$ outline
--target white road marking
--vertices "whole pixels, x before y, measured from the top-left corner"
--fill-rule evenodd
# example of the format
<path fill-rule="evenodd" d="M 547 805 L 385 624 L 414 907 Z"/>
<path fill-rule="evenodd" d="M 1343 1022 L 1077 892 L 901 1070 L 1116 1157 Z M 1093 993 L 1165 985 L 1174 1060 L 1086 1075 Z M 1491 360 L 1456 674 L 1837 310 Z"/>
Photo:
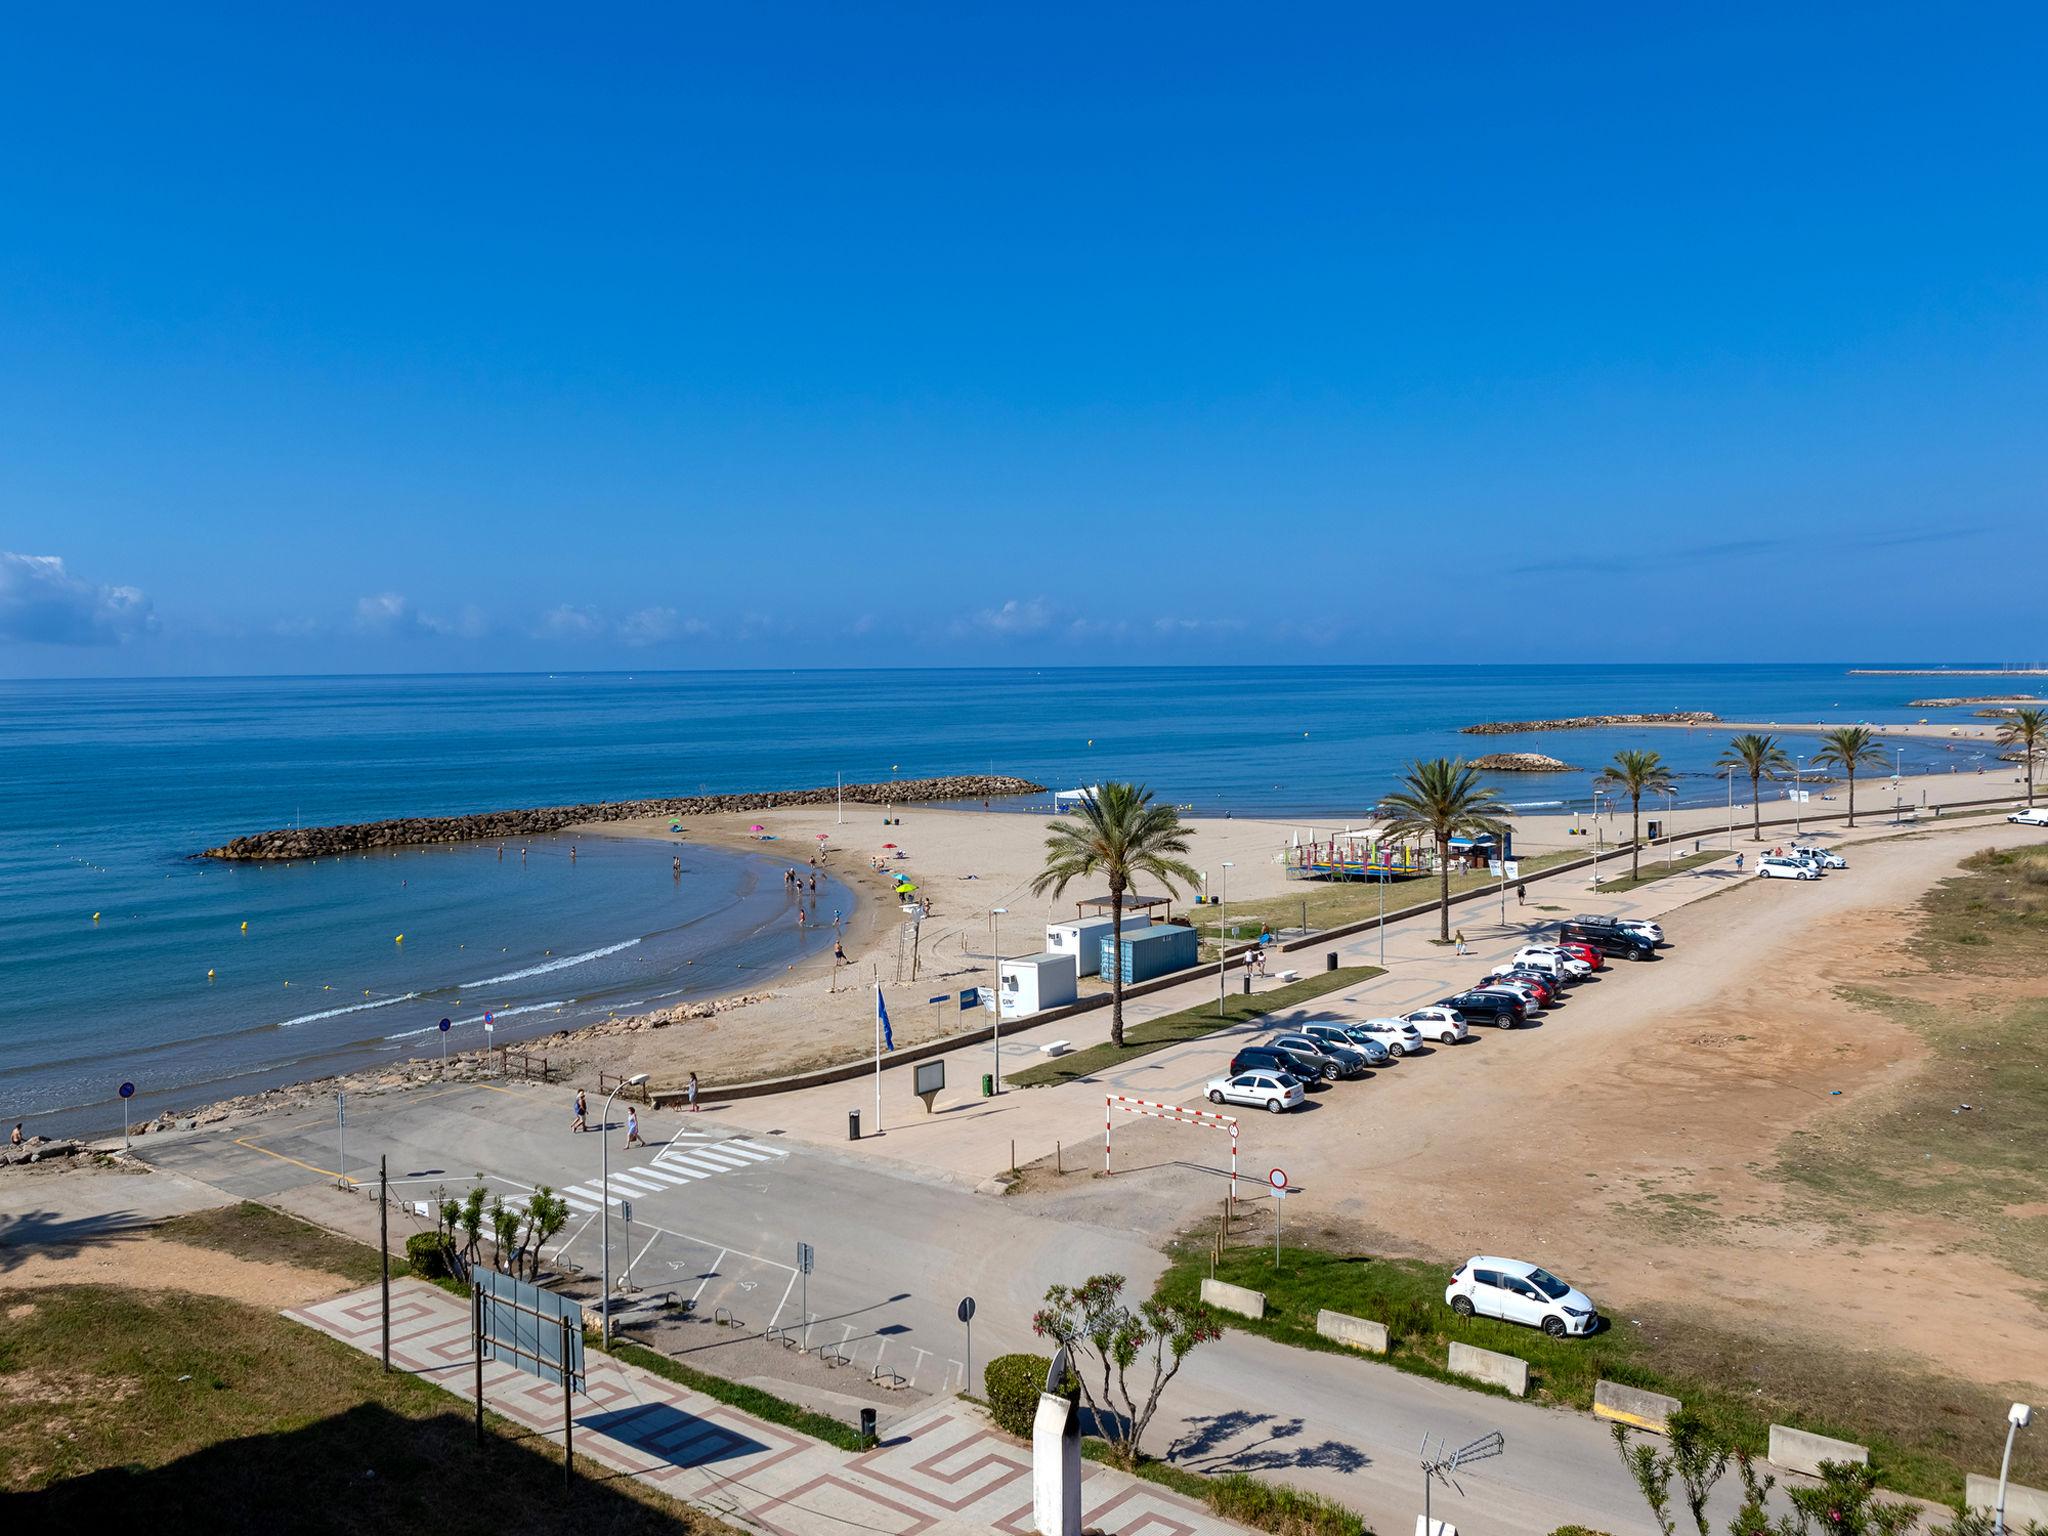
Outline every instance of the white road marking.
<path fill-rule="evenodd" d="M 781 1312 L 786 1305 L 790 1292 L 795 1286 L 799 1277 L 799 1271 L 793 1269 L 788 1282 L 767 1328 L 772 1330 L 779 1319 Z"/>
<path fill-rule="evenodd" d="M 721 1249 L 704 1274 L 697 1289 L 693 1294 L 692 1299 L 693 1309 L 695 1302 L 699 1299 L 711 1279 L 717 1276 L 719 1265 L 726 1256 L 727 1250 Z"/>
<path fill-rule="evenodd" d="M 631 1265 L 644 1259 L 648 1250 L 652 1248 L 662 1235 L 656 1231 L 648 1240 L 638 1254 L 629 1259 L 628 1268 L 630 1272 Z"/>

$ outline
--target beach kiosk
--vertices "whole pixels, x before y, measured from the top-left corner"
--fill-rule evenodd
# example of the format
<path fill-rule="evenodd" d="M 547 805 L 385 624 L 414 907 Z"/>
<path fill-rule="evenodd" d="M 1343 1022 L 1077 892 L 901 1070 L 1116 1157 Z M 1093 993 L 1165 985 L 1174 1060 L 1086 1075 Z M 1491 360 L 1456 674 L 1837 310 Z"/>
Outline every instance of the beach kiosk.
<path fill-rule="evenodd" d="M 1096 975 L 1100 973 L 1101 941 L 1112 932 L 1112 918 L 1102 915 L 1045 925 L 1047 953 L 1074 957 L 1078 975 Z M 1127 936 L 1147 929 L 1152 925 L 1148 912 L 1125 912 L 1122 920 L 1122 931 Z"/>
<path fill-rule="evenodd" d="M 998 992 L 1000 1018 L 1019 1019 L 1075 1002 L 1078 996 L 1078 971 L 1073 954 L 1043 953 L 1038 955 L 1001 959 Z"/>
<path fill-rule="evenodd" d="M 1121 941 L 1120 964 L 1115 940 L 1106 934 L 1102 940 L 1100 964 L 1103 974 L 1109 974 L 1111 965 L 1118 965 L 1125 986 L 1145 981 L 1194 965 L 1198 959 L 1199 939 L 1195 929 L 1174 924 L 1153 926 L 1136 934 L 1126 934 Z"/>

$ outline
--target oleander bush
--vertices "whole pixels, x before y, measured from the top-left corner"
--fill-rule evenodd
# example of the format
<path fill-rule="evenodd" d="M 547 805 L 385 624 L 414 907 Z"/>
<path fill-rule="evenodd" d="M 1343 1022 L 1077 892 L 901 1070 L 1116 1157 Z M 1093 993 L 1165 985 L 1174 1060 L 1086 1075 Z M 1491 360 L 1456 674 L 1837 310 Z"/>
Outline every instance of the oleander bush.
<path fill-rule="evenodd" d="M 991 1413 L 999 1427 L 1027 1441 L 1031 1437 L 1039 1399 L 1051 1362 L 1049 1358 L 1029 1353 L 1001 1355 L 987 1362 L 984 1377 L 986 1397 Z"/>

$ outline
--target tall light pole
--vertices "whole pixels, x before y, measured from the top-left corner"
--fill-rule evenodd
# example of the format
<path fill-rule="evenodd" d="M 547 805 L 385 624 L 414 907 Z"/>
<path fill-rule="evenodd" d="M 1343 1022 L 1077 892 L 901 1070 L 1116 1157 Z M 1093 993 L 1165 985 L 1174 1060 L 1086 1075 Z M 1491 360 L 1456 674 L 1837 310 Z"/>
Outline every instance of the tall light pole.
<path fill-rule="evenodd" d="M 1222 875 L 1220 880 L 1219 913 L 1219 1016 L 1226 1012 L 1226 973 L 1228 932 L 1227 925 L 1227 871 L 1234 866 L 1232 861 L 1223 861 L 1221 865 Z"/>
<path fill-rule="evenodd" d="M 992 941 L 992 965 L 995 1005 L 995 1020 L 992 1038 L 992 1091 L 998 1094 L 1002 1092 L 1000 1069 L 1000 1030 L 1001 1008 L 999 918 L 1007 913 L 1006 907 L 997 906 L 991 909 Z"/>
<path fill-rule="evenodd" d="M 1804 754 L 1795 756 L 1794 800 L 1795 806 L 1795 840 L 1803 835 L 1803 824 L 1802 817 L 1805 792 L 1803 782 L 1803 770 Z"/>
<path fill-rule="evenodd" d="M 1667 850 L 1667 873 L 1673 866 L 1673 849 L 1675 837 L 1675 829 L 1671 824 L 1675 819 L 1675 788 L 1666 791 L 1667 805 L 1666 823 L 1664 828 Z"/>
<path fill-rule="evenodd" d="M 601 1242 L 602 1250 L 601 1339 L 608 1349 L 612 1339 L 609 1314 L 610 1287 L 609 1211 L 611 1203 L 609 1193 L 609 1116 L 613 1103 L 624 1086 L 639 1086 L 648 1082 L 648 1073 L 638 1073 L 626 1079 L 613 1089 L 606 1100 L 601 1113 L 602 1170 L 601 1181 Z"/>
<path fill-rule="evenodd" d="M 2008 1432 L 2001 1467 L 1994 1522 L 1995 1536 L 2005 1536 L 2004 1515 L 2010 1458 L 2017 1429 L 2029 1426 L 2031 1419 L 2031 1406 L 2021 1403 L 2013 1403 L 2008 1412 Z"/>

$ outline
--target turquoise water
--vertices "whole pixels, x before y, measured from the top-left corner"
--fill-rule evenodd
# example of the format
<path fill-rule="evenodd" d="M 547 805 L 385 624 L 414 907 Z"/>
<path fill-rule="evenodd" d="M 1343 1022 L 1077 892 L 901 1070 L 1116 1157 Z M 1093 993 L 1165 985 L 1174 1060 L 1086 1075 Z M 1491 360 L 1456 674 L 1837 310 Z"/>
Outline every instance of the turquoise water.
<path fill-rule="evenodd" d="M 236 834 L 278 826 L 659 795 L 792 787 L 981 771 L 1014 772 L 1060 788 L 1128 776 L 1204 813 L 1360 816 L 1406 759 L 1422 753 L 1536 748 L 1593 767 L 1627 744 L 1653 746 L 1684 773 L 1682 800 L 1719 801 L 1725 789 L 1709 772 L 1725 732 L 1596 731 L 1533 739 L 1457 737 L 1456 727 L 1479 720 L 1698 708 L 1740 719 L 1898 720 L 1918 694 L 1997 692 L 1997 679 L 1850 678 L 1838 667 L 1021 670 L 0 682 L 0 1114 L 55 1128 L 118 1123 L 117 1084 L 132 1079 L 146 1112 L 439 1048 L 442 1016 L 456 1048 L 480 1044 L 487 1010 L 499 1043 L 777 975 L 803 951 L 829 944 L 831 911 L 851 906 L 845 889 L 821 885 L 816 924 L 799 932 L 777 862 L 696 847 L 608 838 L 533 840 L 524 859 L 491 846 L 422 849 L 282 866 L 213 864 L 188 855 Z M 1528 806 L 1586 802 L 1588 773 L 1503 779 L 1509 800 Z M 1975 767 L 1976 757 L 1928 742 L 1906 766 Z"/>

